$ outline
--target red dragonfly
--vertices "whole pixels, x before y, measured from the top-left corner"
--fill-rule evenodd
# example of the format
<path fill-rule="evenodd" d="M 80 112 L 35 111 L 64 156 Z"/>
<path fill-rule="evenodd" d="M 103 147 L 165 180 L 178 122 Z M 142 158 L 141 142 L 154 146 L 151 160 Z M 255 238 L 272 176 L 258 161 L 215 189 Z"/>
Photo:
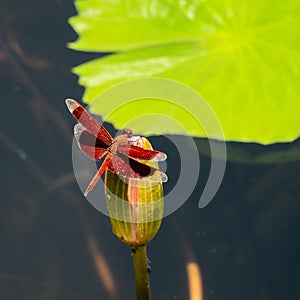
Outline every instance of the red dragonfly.
<path fill-rule="evenodd" d="M 91 159 L 97 161 L 105 157 L 104 161 L 88 186 L 84 194 L 86 196 L 93 189 L 103 173 L 107 168 L 112 171 L 121 176 L 129 178 L 142 179 L 149 179 L 149 181 L 166 182 L 168 177 L 165 173 L 158 169 L 143 163 L 141 160 L 152 161 L 164 161 L 168 157 L 165 153 L 154 150 L 147 150 L 129 143 L 133 132 L 129 129 L 123 129 L 122 134 L 113 139 L 106 129 L 101 125 L 76 101 L 72 99 L 66 99 L 65 101 L 68 108 L 71 113 L 78 122 L 74 127 L 74 135 L 81 150 L 86 155 Z"/>

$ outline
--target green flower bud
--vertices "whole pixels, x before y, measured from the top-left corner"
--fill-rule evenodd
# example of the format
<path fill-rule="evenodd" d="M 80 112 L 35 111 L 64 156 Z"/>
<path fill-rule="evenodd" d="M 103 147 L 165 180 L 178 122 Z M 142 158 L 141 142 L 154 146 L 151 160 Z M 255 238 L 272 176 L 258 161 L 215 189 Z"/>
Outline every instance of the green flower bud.
<path fill-rule="evenodd" d="M 121 177 L 107 168 L 105 175 L 105 192 L 106 202 L 109 214 L 113 232 L 119 239 L 129 246 L 134 247 L 145 245 L 153 238 L 158 231 L 160 227 L 163 215 L 164 202 L 163 201 L 163 189 L 161 181 L 151 181 L 151 176 L 146 179 L 138 179 Z M 153 150 L 150 143 L 145 137 L 141 137 L 133 144 L 146 149 Z M 158 168 L 158 163 L 151 161 L 141 161 L 144 163 L 153 167 Z"/>

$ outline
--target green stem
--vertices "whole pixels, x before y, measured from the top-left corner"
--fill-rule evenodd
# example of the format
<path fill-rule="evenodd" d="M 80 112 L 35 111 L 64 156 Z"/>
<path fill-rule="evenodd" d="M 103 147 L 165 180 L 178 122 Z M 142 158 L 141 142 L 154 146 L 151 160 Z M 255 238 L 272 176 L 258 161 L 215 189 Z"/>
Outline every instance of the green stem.
<path fill-rule="evenodd" d="M 150 292 L 150 283 L 149 279 L 148 268 L 146 252 L 146 245 L 142 246 L 134 247 L 132 248 L 132 252 L 134 267 L 135 278 L 136 290 L 136 300 L 149 300 L 151 299 Z"/>

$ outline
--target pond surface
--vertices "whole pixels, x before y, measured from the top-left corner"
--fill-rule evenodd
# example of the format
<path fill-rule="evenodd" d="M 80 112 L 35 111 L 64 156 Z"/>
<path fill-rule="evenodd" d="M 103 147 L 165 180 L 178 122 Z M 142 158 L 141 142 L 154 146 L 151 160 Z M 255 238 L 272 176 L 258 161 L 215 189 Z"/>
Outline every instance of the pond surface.
<path fill-rule="evenodd" d="M 77 38 L 67 22 L 68 17 L 76 13 L 72 1 L 61 0 L 29 1 L 5 0 L 0 2 L 0 90 L 2 105 L 0 116 L 1 163 L 0 276 L 0 300 L 81 299 L 134 299 L 135 292 L 130 248 L 123 244 L 112 234 L 109 219 L 85 200 L 73 175 L 71 149 L 74 120 L 65 107 L 64 99 L 68 97 L 80 100 L 84 89 L 77 84 L 77 78 L 71 72 L 72 67 L 100 55 L 89 53 L 81 53 L 67 49 L 66 44 Z M 189 288 L 192 279 L 188 275 L 189 266 L 197 266 L 201 272 L 201 281 L 195 280 L 196 289 L 201 289 L 202 300 L 265 300 L 300 299 L 299 255 L 300 251 L 300 200 L 299 163 L 266 164 L 236 163 L 228 162 L 223 182 L 213 201 L 203 209 L 198 209 L 198 202 L 210 169 L 210 159 L 200 154 L 201 172 L 197 186 L 186 203 L 163 221 L 161 229 L 148 248 L 148 255 L 151 262 L 151 283 L 153 300 L 191 299 Z M 168 161 L 170 181 L 165 186 L 167 192 L 171 189 L 178 172 L 178 161 L 170 153 Z M 168 154 L 168 147 L 158 138 L 150 140 Z M 110 132 L 115 133 L 114 127 L 107 125 Z"/>

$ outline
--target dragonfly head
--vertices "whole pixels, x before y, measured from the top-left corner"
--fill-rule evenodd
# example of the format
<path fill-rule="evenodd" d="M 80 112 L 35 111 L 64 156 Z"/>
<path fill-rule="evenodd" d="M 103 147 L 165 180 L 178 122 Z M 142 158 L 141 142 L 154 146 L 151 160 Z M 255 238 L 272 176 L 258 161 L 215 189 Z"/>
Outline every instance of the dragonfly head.
<path fill-rule="evenodd" d="M 122 134 L 128 135 L 127 136 L 127 138 L 131 138 L 133 133 L 132 134 L 132 130 L 128 128 L 124 128 L 123 130 L 122 128 Z"/>

